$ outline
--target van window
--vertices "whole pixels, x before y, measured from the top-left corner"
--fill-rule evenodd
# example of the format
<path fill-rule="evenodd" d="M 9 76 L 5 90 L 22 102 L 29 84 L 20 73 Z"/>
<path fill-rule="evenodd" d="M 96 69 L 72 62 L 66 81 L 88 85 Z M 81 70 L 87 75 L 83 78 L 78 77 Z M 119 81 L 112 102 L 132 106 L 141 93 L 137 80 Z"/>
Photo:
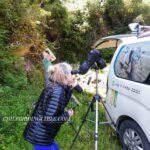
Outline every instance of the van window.
<path fill-rule="evenodd" d="M 117 48 L 122 42 L 122 40 L 116 39 L 107 39 L 103 41 L 102 41 L 97 45 L 96 46 L 97 49 L 112 48 Z"/>
<path fill-rule="evenodd" d="M 138 82 L 146 84 L 150 84 L 150 42 L 146 41 L 148 42 L 135 43 L 135 44 L 126 45 L 122 47 L 121 48 L 115 61 L 114 68 L 115 74 L 116 76 L 121 78 Z"/>

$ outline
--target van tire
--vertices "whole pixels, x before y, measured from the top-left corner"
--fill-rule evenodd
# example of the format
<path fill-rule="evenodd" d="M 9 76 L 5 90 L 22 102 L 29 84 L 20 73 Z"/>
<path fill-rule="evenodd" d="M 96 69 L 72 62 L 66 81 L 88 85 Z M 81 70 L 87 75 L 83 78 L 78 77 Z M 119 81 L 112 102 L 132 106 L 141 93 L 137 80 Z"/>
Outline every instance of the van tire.
<path fill-rule="evenodd" d="M 137 145 L 144 150 L 150 150 L 150 145 L 147 138 L 146 137 L 144 133 L 140 127 L 137 123 L 131 120 L 125 120 L 127 121 L 123 121 L 120 126 L 119 133 L 120 138 L 123 148 L 123 150 L 132 150 L 132 148 L 135 149 L 132 147 L 136 147 L 136 145 Z"/>

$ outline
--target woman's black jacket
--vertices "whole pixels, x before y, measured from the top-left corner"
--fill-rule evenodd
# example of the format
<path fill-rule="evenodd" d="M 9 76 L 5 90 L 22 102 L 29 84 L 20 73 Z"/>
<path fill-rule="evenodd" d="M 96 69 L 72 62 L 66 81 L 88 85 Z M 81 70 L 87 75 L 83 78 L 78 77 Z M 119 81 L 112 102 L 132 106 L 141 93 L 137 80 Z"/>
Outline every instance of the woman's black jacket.
<path fill-rule="evenodd" d="M 68 112 L 64 112 L 64 109 L 65 107 L 68 103 L 71 96 L 72 91 L 70 87 L 66 86 L 56 83 L 50 82 L 47 87 L 43 90 L 40 96 L 36 106 L 34 110 L 31 118 L 26 127 L 24 131 L 24 137 L 27 141 L 41 145 L 51 145 L 54 141 L 54 139 L 58 132 L 62 124 L 63 123 L 69 119 L 69 115 Z"/>

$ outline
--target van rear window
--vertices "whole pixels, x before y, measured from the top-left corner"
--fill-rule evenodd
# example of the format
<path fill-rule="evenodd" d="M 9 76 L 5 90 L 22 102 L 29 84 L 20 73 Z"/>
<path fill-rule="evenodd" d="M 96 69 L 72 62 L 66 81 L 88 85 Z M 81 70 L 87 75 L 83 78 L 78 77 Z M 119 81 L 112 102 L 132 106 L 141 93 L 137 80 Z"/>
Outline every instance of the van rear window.
<path fill-rule="evenodd" d="M 122 46 L 115 61 L 114 67 L 115 75 L 118 77 L 125 79 L 142 83 L 146 84 L 150 84 L 150 42 L 149 41 L 145 42 L 138 43 Z"/>

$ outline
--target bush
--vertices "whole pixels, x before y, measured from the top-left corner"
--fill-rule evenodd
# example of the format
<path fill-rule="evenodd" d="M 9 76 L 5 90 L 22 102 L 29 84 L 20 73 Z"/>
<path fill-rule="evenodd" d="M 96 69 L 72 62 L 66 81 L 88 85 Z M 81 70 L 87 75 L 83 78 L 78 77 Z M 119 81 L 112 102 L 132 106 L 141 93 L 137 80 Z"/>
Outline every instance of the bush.
<path fill-rule="evenodd" d="M 110 63 L 114 54 L 114 53 L 116 49 L 117 48 L 106 48 L 104 49 L 100 49 L 101 55 L 102 53 L 102 58 L 108 63 Z"/>
<path fill-rule="evenodd" d="M 20 89 L 26 86 L 27 82 L 26 78 L 26 74 L 25 74 L 23 61 L 19 58 L 17 58 L 13 56 L 10 54 L 11 52 L 9 48 L 7 47 L 3 47 L 2 49 L 1 47 L 0 59 L 1 57 L 0 65 L 1 71 L 0 82 L 1 84 L 16 88 Z"/>
<path fill-rule="evenodd" d="M 117 34 L 126 33 L 129 31 L 128 28 L 128 24 L 134 22 L 140 22 L 140 20 L 136 20 L 134 19 L 141 15 L 143 16 L 143 18 L 144 22 L 141 23 L 147 23 L 149 19 L 147 19 L 147 16 L 149 16 L 149 12 L 150 12 L 149 6 L 141 2 L 141 0 L 137 0 L 128 1 L 127 0 L 125 4 L 123 0 L 107 0 L 104 6 L 104 18 L 103 18 L 107 29 L 109 30 L 108 34 Z"/>

